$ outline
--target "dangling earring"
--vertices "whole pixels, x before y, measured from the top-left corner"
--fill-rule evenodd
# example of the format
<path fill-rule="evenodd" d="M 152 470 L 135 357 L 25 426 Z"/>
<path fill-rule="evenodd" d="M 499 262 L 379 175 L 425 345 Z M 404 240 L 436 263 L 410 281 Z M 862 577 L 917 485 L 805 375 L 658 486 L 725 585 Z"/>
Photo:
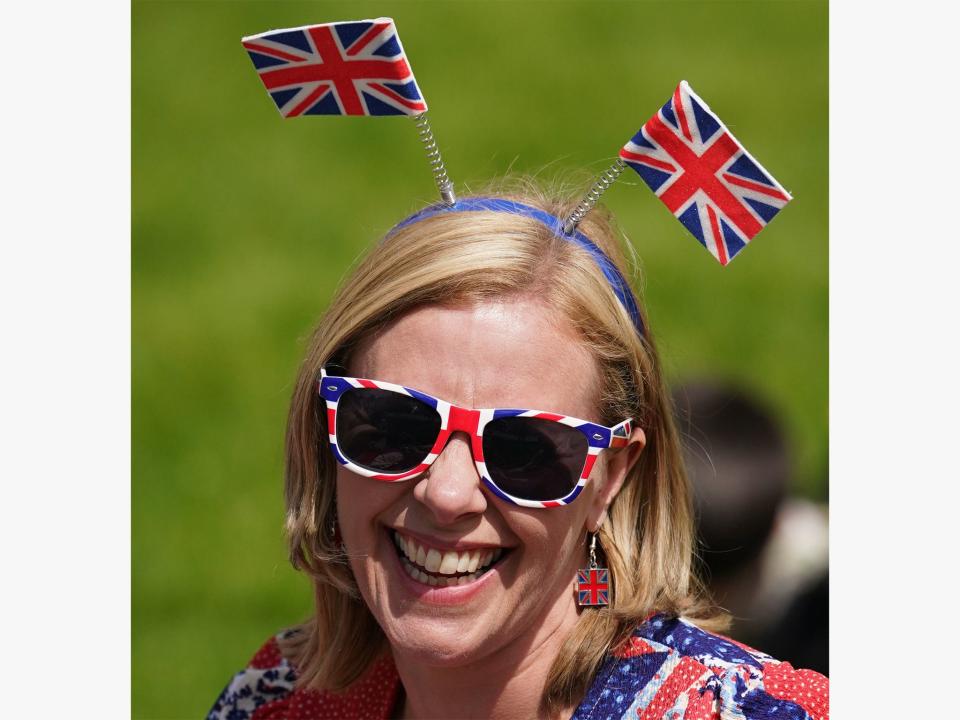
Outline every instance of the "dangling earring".
<path fill-rule="evenodd" d="M 598 567 L 596 556 L 596 545 L 597 533 L 590 533 L 589 564 L 587 568 L 578 570 L 577 577 L 578 606 L 605 606 L 609 604 L 609 593 L 610 589 L 608 569 Z"/>

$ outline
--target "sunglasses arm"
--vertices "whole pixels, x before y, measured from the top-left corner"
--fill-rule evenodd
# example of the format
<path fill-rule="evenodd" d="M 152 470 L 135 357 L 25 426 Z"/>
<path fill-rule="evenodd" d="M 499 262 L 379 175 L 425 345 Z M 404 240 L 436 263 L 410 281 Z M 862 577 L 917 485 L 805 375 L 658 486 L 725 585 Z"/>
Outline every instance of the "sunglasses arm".
<path fill-rule="evenodd" d="M 628 446 L 633 427 L 633 423 L 632 419 L 627 419 L 609 429 L 611 432 L 609 448 L 619 448 Z"/>

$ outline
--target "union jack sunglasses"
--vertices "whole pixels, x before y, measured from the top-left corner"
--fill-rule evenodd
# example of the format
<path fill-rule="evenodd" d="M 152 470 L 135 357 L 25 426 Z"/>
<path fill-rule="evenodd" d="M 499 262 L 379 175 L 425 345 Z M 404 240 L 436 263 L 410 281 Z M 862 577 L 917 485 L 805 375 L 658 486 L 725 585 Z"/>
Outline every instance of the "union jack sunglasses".
<path fill-rule="evenodd" d="M 326 405 L 330 447 L 339 463 L 355 473 L 381 481 L 393 482 L 408 479 L 424 472 L 437 459 L 454 431 L 470 435 L 473 459 L 482 481 L 496 496 L 508 502 L 533 509 L 568 505 L 584 488 L 597 457 L 603 450 L 626 446 L 633 427 L 630 418 L 610 428 L 566 415 L 526 409 L 467 409 L 414 389 L 376 380 L 338 376 L 323 368 L 317 385 Z"/>

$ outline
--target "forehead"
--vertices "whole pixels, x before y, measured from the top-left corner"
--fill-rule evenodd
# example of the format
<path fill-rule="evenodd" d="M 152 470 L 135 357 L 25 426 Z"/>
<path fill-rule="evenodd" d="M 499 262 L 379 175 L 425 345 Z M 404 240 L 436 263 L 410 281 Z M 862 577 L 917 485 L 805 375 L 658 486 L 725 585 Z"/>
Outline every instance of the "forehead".
<path fill-rule="evenodd" d="M 515 298 L 452 306 L 424 306 L 411 311 L 361 343 L 351 359 L 350 370 L 355 375 L 405 385 L 466 407 L 508 407 L 545 410 L 598 421 L 597 393 L 599 376 L 593 356 L 562 315 L 533 298 Z"/>

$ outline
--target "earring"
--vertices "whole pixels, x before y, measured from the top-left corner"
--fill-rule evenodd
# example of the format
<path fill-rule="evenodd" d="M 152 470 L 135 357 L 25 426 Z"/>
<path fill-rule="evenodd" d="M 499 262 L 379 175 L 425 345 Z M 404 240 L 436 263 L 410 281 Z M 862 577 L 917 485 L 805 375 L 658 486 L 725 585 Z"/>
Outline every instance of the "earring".
<path fill-rule="evenodd" d="M 591 533 L 589 553 L 589 564 L 587 568 L 579 569 L 577 575 L 578 606 L 605 606 L 609 604 L 609 593 L 610 589 L 608 569 L 598 567 L 596 556 L 596 545 L 597 533 Z"/>

